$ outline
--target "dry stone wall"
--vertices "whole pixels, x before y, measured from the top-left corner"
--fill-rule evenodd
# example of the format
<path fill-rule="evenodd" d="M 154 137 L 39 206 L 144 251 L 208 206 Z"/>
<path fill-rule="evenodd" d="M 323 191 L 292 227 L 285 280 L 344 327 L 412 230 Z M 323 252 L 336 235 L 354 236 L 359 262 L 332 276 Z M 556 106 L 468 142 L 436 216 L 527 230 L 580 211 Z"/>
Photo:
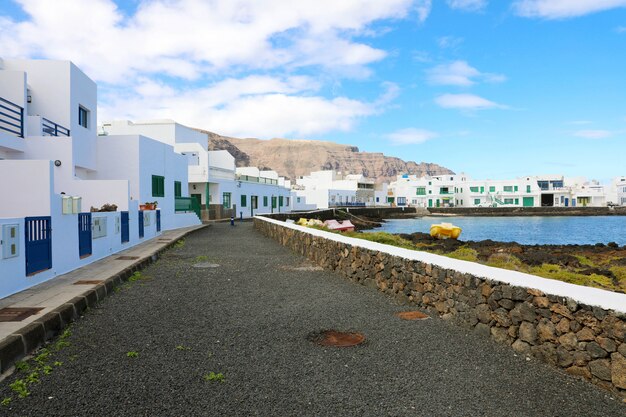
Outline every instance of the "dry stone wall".
<path fill-rule="evenodd" d="M 255 228 L 326 269 L 335 271 L 354 282 L 379 290 L 405 303 L 415 305 L 433 315 L 471 327 L 479 334 L 493 338 L 496 342 L 508 345 L 520 353 L 534 356 L 575 376 L 581 377 L 607 389 L 615 391 L 626 400 L 626 319 L 622 313 L 582 304 L 573 299 L 546 294 L 538 290 L 510 285 L 386 253 L 351 245 L 290 228 L 255 217 Z"/>

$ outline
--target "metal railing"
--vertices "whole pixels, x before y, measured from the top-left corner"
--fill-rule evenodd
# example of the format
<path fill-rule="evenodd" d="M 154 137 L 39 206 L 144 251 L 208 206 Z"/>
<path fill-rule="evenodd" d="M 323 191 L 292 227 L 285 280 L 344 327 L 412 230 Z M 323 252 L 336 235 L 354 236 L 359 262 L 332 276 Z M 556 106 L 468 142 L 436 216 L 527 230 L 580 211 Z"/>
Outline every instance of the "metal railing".
<path fill-rule="evenodd" d="M 45 136 L 70 136 L 70 130 L 62 126 L 43 117 L 42 118 L 42 131 Z"/>
<path fill-rule="evenodd" d="M 199 219 L 201 219 L 201 209 L 200 204 L 197 199 L 198 198 L 192 197 L 175 197 L 175 212 L 195 212 Z"/>
<path fill-rule="evenodd" d="M 0 97 L 0 130 L 2 130 L 19 137 L 24 137 L 24 109 L 16 104 Z"/>
<path fill-rule="evenodd" d="M 244 175 L 237 175 L 237 180 L 240 181 L 251 182 L 255 182 L 263 184 L 278 185 L 278 180 L 269 178 Z"/>

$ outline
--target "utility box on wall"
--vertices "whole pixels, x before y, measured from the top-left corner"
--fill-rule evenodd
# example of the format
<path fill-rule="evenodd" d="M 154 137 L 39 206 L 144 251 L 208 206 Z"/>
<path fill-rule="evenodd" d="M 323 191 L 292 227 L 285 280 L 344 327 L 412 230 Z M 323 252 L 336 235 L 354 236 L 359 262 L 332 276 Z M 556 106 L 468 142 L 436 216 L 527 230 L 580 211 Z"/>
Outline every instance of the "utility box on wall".
<path fill-rule="evenodd" d="M 62 214 L 66 215 L 67 214 L 72 214 L 72 198 L 71 196 L 63 195 L 62 198 Z"/>
<path fill-rule="evenodd" d="M 82 202 L 82 198 L 80 197 L 71 197 L 72 199 L 72 212 L 73 214 L 77 214 L 81 212 Z"/>
<path fill-rule="evenodd" d="M 120 224 L 121 222 L 120 217 L 119 215 L 115 217 L 115 230 L 114 228 L 115 234 L 119 234 L 120 232 Z"/>
<path fill-rule="evenodd" d="M 93 217 L 92 222 L 92 239 L 95 239 L 107 236 L 107 217 Z"/>
<path fill-rule="evenodd" d="M 7 224 L 2 226 L 2 239 L 1 243 L 2 247 L 2 258 L 5 259 L 19 256 L 19 224 Z"/>
<path fill-rule="evenodd" d="M 144 226 L 149 226 L 150 224 L 151 217 L 149 212 L 145 212 L 143 213 L 144 217 Z"/>

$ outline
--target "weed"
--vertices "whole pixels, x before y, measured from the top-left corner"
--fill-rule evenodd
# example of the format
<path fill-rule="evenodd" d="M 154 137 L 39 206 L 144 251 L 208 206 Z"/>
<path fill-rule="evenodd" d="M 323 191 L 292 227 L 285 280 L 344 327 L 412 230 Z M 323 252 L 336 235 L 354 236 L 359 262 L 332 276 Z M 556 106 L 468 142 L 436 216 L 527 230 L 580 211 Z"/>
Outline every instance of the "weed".
<path fill-rule="evenodd" d="M 3 406 L 7 406 L 11 403 L 12 399 L 11 397 L 5 397 L 0 403 Z"/>
<path fill-rule="evenodd" d="M 118 286 L 116 286 L 115 288 L 114 286 L 114 291 L 115 293 L 119 293 L 121 290 L 122 289 Z"/>
<path fill-rule="evenodd" d="M 208 257 L 204 255 L 200 255 L 195 258 L 196 263 L 197 262 L 204 262 L 208 261 Z"/>
<path fill-rule="evenodd" d="M 42 373 L 43 371 L 44 375 L 49 375 L 53 370 L 52 366 L 48 365 L 44 365 L 42 368 Z"/>
<path fill-rule="evenodd" d="M 224 375 L 220 372 L 221 373 L 216 373 L 212 371 L 208 374 L 205 374 L 203 377 L 205 381 L 210 382 L 223 382 L 226 380 L 225 379 Z"/>
<path fill-rule="evenodd" d="M 598 266 L 587 257 L 583 255 L 579 255 L 575 254 L 573 256 L 578 259 L 579 263 L 582 265 L 592 267 L 596 267 Z"/>
<path fill-rule="evenodd" d="M 41 353 L 37 356 L 34 359 L 34 360 L 37 364 L 41 366 L 45 364 L 50 358 L 50 352 L 48 351 L 44 351 L 46 352 Z"/>
<path fill-rule="evenodd" d="M 185 241 L 184 239 L 180 239 L 172 246 L 177 249 L 181 248 L 185 246 Z"/>
<path fill-rule="evenodd" d="M 180 351 L 189 350 L 191 350 L 191 347 L 186 347 L 183 345 L 179 345 L 175 347 L 177 348 L 176 349 Z"/>
<path fill-rule="evenodd" d="M 25 372 L 29 370 L 30 370 L 30 366 L 27 362 L 23 361 L 17 361 L 15 364 L 15 366 L 16 370 Z"/>
<path fill-rule="evenodd" d="M 21 379 L 17 380 L 8 386 L 13 390 L 13 391 L 17 393 L 20 398 L 24 398 L 30 395 L 30 392 L 28 391 L 26 382 L 23 382 L 25 381 Z"/>
<path fill-rule="evenodd" d="M 59 338 L 60 339 L 65 339 L 69 338 L 72 334 L 70 328 L 66 328 Z"/>
<path fill-rule="evenodd" d="M 26 382 L 30 383 L 28 384 L 38 383 L 40 382 L 39 377 L 39 372 L 35 371 L 34 371 L 25 378 Z"/>
<path fill-rule="evenodd" d="M 137 358 L 139 355 L 139 353 L 135 351 L 131 351 L 127 352 L 126 356 L 130 358 Z"/>
<path fill-rule="evenodd" d="M 499 268 L 518 271 L 524 271 L 525 269 L 523 264 L 520 259 L 513 255 L 506 253 L 497 253 L 490 256 L 487 261 L 487 265 L 494 267 Z"/>
<path fill-rule="evenodd" d="M 456 259 L 468 261 L 477 262 L 478 260 L 478 255 L 477 251 L 473 249 L 466 246 L 463 246 L 448 254 L 446 256 Z"/>
<path fill-rule="evenodd" d="M 131 282 L 135 282 L 143 278 L 141 272 L 137 271 L 136 271 L 129 277 L 128 281 Z"/>
<path fill-rule="evenodd" d="M 57 351 L 59 351 L 66 347 L 68 347 L 72 344 L 71 343 L 65 340 L 60 340 L 55 343 L 54 348 Z"/>
<path fill-rule="evenodd" d="M 554 279 L 575 284 L 599 288 L 612 288 L 613 284 L 611 279 L 605 276 L 596 274 L 586 275 L 565 270 L 561 266 L 552 264 L 543 264 L 540 266 L 531 268 L 530 273 L 543 277 Z"/>
<path fill-rule="evenodd" d="M 76 355 L 72 355 L 67 358 L 71 361 L 69 362 L 73 362 L 77 360 L 78 356 Z"/>
<path fill-rule="evenodd" d="M 56 367 L 59 367 L 63 365 L 63 362 L 59 361 L 56 361 L 52 364 Z"/>
<path fill-rule="evenodd" d="M 384 232 L 363 233 L 353 232 L 345 232 L 341 234 L 349 237 L 358 238 L 379 243 L 395 246 L 408 249 L 416 249 L 415 245 L 411 242 L 396 235 Z"/>

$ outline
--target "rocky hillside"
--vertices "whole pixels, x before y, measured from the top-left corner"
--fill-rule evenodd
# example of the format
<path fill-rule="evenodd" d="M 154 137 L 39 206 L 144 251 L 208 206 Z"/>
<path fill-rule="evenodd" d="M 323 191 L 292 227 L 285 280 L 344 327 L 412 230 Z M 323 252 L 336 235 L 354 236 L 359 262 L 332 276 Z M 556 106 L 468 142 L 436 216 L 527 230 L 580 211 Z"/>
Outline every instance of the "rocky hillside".
<path fill-rule="evenodd" d="M 300 140 L 278 139 L 265 140 L 253 139 L 242 139 L 221 136 L 212 132 L 202 131 L 209 135 L 209 150 L 227 150 L 236 158 L 237 166 L 257 166 L 263 169 L 273 169 L 283 176 L 293 179 L 308 174 L 313 171 L 331 169 L 347 173 L 362 174 L 371 178 L 376 178 L 378 182 L 387 182 L 395 180 L 397 175 L 404 173 L 422 175 L 453 174 L 451 170 L 433 163 L 405 161 L 395 157 L 386 156 L 381 153 L 360 152 L 357 147 L 328 142 L 313 140 Z"/>

